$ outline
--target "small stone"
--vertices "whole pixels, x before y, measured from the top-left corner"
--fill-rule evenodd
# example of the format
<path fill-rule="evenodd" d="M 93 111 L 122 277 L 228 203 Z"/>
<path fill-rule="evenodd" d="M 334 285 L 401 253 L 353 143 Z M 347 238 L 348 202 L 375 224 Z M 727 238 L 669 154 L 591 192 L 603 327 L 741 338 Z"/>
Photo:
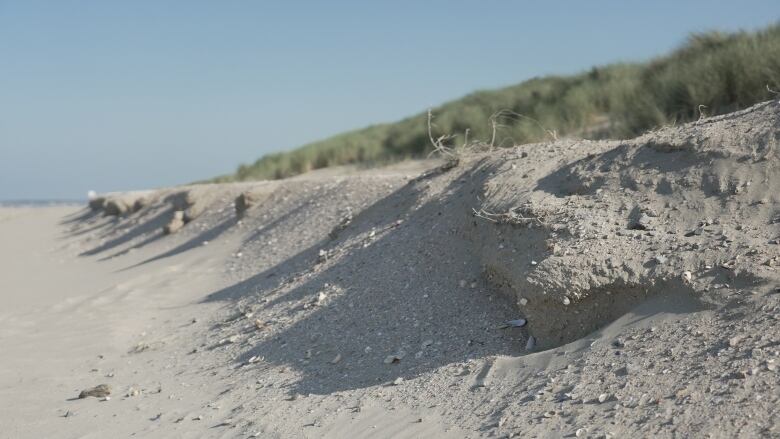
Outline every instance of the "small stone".
<path fill-rule="evenodd" d="M 733 336 L 735 337 L 731 337 L 728 341 L 729 346 L 731 347 L 735 347 L 739 345 L 743 338 L 742 336 Z"/>
<path fill-rule="evenodd" d="M 317 305 L 321 305 L 320 306 L 324 304 L 328 297 L 326 293 L 322 292 L 319 292 L 317 300 Z"/>
<path fill-rule="evenodd" d="M 664 264 L 666 263 L 668 258 L 666 256 L 662 255 L 657 255 L 654 259 L 656 263 L 660 264 Z"/>
<path fill-rule="evenodd" d="M 520 298 L 519 302 L 521 306 L 523 306 L 527 305 L 528 301 L 526 298 Z"/>
<path fill-rule="evenodd" d="M 199 415 L 195 417 L 191 420 L 195 421 L 199 421 L 203 419 L 203 416 L 201 415 Z"/>
<path fill-rule="evenodd" d="M 384 364 L 393 364 L 398 363 L 402 360 L 401 359 L 399 356 L 395 355 L 388 355 L 384 360 Z"/>
<path fill-rule="evenodd" d="M 402 384 L 404 380 L 402 377 L 398 377 L 393 381 L 393 385 L 397 386 Z"/>
<path fill-rule="evenodd" d="M 522 327 L 526 325 L 528 320 L 521 318 L 520 319 L 516 319 L 507 321 L 505 322 L 503 327 Z"/>
<path fill-rule="evenodd" d="M 631 228 L 637 230 L 651 230 L 651 221 L 652 221 L 651 217 L 644 213 L 643 212 L 640 216 L 632 226 Z"/>
<path fill-rule="evenodd" d="M 575 433 L 575 436 L 579 438 L 580 437 L 585 437 L 586 433 L 587 435 L 587 430 L 583 428 L 579 428 L 581 429 L 577 429 Z"/>
<path fill-rule="evenodd" d="M 571 302 L 571 301 L 568 297 L 564 297 L 563 300 L 563 304 L 568 306 Z"/>
<path fill-rule="evenodd" d="M 534 350 L 534 349 L 536 345 L 536 340 L 534 336 L 529 336 L 529 337 L 526 344 L 526 350 L 530 351 Z"/>
<path fill-rule="evenodd" d="M 690 283 L 692 280 L 692 273 L 689 271 L 684 271 L 682 274 L 682 278 L 685 283 Z"/>
<path fill-rule="evenodd" d="M 111 392 L 111 387 L 107 384 L 101 384 L 92 388 L 86 389 L 81 391 L 78 397 L 79 399 L 83 399 L 88 397 L 92 397 L 101 398 L 108 396 Z"/>
<path fill-rule="evenodd" d="M 607 401 L 609 398 L 609 394 L 605 393 L 603 393 L 598 396 L 598 401 L 599 403 L 603 403 Z"/>
<path fill-rule="evenodd" d="M 332 364 L 336 364 L 341 361 L 342 357 L 340 353 L 339 353 L 329 362 Z"/>

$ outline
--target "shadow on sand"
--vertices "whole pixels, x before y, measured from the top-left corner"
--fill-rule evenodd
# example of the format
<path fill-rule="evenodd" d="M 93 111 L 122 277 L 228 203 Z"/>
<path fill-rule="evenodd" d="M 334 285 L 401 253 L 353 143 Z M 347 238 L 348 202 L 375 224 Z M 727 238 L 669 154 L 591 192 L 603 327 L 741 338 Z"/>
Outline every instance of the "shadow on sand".
<path fill-rule="evenodd" d="M 496 354 L 520 355 L 523 336 L 520 329 L 499 330 L 499 323 L 517 316 L 517 311 L 506 297 L 494 294 L 481 277 L 481 265 L 468 239 L 475 220 L 471 215 L 471 204 L 490 169 L 480 166 L 453 180 L 430 198 L 426 193 L 437 179 L 419 178 L 364 210 L 334 239 L 324 239 L 296 255 L 241 282 L 213 293 L 205 301 L 223 301 L 254 309 L 256 315 L 278 328 L 271 335 L 256 342 L 236 360 L 240 363 L 261 355 L 268 363 L 292 367 L 301 372 L 301 380 L 291 385 L 290 393 L 323 394 L 391 382 L 398 377 L 411 378 L 449 364 Z M 404 358 L 387 365 L 385 359 L 393 354 Z M 328 297 L 323 304 L 315 305 L 321 291 Z M 260 229 L 262 235 L 281 221 L 277 221 Z M 329 260 L 321 262 L 320 251 L 328 255 Z"/>

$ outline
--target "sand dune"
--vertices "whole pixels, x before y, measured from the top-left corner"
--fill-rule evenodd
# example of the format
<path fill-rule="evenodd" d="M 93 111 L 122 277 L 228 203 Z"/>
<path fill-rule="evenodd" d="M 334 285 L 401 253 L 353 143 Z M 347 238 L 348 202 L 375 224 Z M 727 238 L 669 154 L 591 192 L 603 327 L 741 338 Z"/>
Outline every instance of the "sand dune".
<path fill-rule="evenodd" d="M 429 162 L 379 170 L 317 173 L 282 181 L 196 186 L 104 196 L 90 207 L 0 208 L 0 287 L 7 304 L 0 311 L 0 437 L 428 437 L 776 437 L 780 341 L 778 328 L 780 243 L 780 102 L 766 102 L 741 112 L 659 130 L 633 140 L 593 142 L 572 139 L 464 154 L 454 168 Z M 102 384 L 110 385 L 110 396 L 78 398 L 80 391 Z"/>

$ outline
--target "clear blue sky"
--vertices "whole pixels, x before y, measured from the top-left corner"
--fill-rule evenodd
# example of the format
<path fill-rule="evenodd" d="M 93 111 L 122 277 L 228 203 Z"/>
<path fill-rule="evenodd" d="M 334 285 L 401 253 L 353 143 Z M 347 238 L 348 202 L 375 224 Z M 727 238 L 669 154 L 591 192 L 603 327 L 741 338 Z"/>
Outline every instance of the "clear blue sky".
<path fill-rule="evenodd" d="M 594 65 L 617 61 L 643 60 L 675 48 L 692 31 L 754 29 L 780 19 L 780 3 L 773 1 L 550 1 L 544 2 L 496 1 L 232 1 L 0 1 L 0 199 L 83 197 L 87 190 L 107 191 L 174 185 L 230 172 L 241 162 L 251 162 L 265 153 L 292 148 L 342 131 L 395 120 L 474 91 L 513 84 L 537 75 L 578 72 Z"/>

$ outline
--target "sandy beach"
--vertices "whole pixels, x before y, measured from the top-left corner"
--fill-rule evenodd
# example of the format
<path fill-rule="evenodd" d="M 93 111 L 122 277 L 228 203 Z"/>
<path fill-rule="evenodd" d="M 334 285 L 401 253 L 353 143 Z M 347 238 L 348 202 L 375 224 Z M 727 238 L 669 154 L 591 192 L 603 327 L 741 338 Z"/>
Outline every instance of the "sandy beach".
<path fill-rule="evenodd" d="M 96 438 L 101 437 L 426 437 L 778 437 L 780 276 L 780 198 L 780 104 L 772 100 L 740 112 L 658 130 L 627 141 L 563 140 L 496 150 L 473 150 L 454 161 L 435 160 L 378 170 L 330 170 L 285 180 L 192 186 L 104 195 L 89 206 L 0 208 L 0 437 Z M 79 398 L 81 391 L 106 383 L 109 393 Z"/>

